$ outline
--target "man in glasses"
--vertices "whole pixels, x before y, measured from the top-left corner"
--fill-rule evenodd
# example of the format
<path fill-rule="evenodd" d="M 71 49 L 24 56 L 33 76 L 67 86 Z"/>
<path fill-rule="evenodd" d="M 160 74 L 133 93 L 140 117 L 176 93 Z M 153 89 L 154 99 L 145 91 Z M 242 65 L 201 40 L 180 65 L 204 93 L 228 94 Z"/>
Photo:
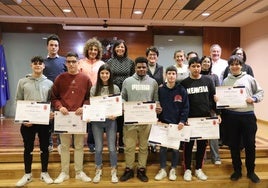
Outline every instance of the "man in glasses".
<path fill-rule="evenodd" d="M 66 59 L 67 72 L 60 74 L 56 79 L 52 88 L 52 105 L 56 111 L 60 111 L 63 115 L 67 115 L 71 112 L 75 112 L 75 115 L 82 116 L 83 110 L 83 104 L 89 104 L 90 91 L 92 84 L 90 78 L 85 74 L 79 71 L 78 55 L 71 52 L 67 54 Z M 75 178 L 84 182 L 90 182 L 91 180 L 83 171 L 84 144 L 84 134 L 64 134 L 60 134 L 61 146 L 61 172 L 59 176 L 55 179 L 54 183 L 60 184 L 64 181 L 69 179 L 70 152 L 70 139 L 71 135 L 73 135 L 74 141 L 74 158 Z"/>

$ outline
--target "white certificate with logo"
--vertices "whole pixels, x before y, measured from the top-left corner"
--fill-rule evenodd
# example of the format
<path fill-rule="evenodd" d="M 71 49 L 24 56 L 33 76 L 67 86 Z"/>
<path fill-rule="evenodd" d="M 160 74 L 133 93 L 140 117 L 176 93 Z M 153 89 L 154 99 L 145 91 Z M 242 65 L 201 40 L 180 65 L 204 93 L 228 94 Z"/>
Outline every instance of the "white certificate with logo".
<path fill-rule="evenodd" d="M 55 111 L 54 120 L 54 132 L 63 133 L 74 134 L 78 134 L 83 133 L 83 134 L 87 132 L 87 124 L 86 122 L 82 120 L 82 116 L 75 115 L 75 112 L 69 112 L 69 114 L 68 115 L 64 115 L 60 112 L 59 111 Z"/>
<path fill-rule="evenodd" d="M 89 105 L 83 105 L 83 113 L 82 120 L 85 121 L 97 121 L 104 122 L 106 119 L 106 108 L 105 108 L 106 106 L 102 104 L 96 105 L 98 104 L 93 104 Z"/>
<path fill-rule="evenodd" d="M 48 125 L 49 123 L 50 107 L 50 103 L 42 102 L 30 101 L 18 100 L 17 103 L 16 107 L 15 120 L 16 123 L 29 122 L 33 124 L 39 124 Z"/>
<path fill-rule="evenodd" d="M 191 129 L 191 139 L 219 139 L 219 122 L 218 117 L 200 117 L 196 118 L 188 118 L 188 124 Z"/>
<path fill-rule="evenodd" d="M 131 124 L 152 124 L 157 122 L 156 105 L 156 103 L 152 102 L 125 102 L 124 105 L 124 120 L 126 125 Z"/>
<path fill-rule="evenodd" d="M 184 128 L 180 130 L 178 130 L 178 125 L 174 124 L 152 124 L 151 130 L 149 136 L 149 142 L 161 145 L 161 146 L 175 149 L 179 149 L 181 141 L 188 142 L 190 141 L 190 134 L 191 132 L 188 126 L 184 126 Z"/>
<path fill-rule="evenodd" d="M 236 108 L 243 108 L 247 107 L 246 98 L 246 92 L 245 87 L 238 87 L 226 86 L 222 86 L 220 87 L 216 87 L 216 95 L 218 99 L 217 104 L 216 102 L 217 108 L 217 109 Z"/>

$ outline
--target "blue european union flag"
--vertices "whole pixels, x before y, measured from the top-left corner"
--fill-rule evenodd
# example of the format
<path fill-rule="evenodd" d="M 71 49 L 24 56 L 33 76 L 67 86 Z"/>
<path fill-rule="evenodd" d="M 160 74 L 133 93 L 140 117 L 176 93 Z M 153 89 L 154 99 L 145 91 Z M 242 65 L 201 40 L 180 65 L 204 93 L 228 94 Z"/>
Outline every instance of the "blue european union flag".
<path fill-rule="evenodd" d="M 8 81 L 8 77 L 6 63 L 4 49 L 3 45 L 0 45 L 0 63 L 1 67 L 0 74 L 1 74 L 0 81 L 1 92 L 0 96 L 1 98 L 0 103 L 0 107 L 2 107 L 6 105 L 7 100 L 9 100 L 10 96 L 9 86 Z"/>

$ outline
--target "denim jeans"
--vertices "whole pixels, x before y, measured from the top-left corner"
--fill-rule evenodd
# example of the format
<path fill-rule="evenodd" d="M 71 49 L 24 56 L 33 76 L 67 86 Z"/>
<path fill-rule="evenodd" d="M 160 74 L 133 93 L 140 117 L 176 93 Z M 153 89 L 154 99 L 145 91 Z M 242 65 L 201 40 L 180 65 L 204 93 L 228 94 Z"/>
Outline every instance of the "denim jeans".
<path fill-rule="evenodd" d="M 221 160 L 219 154 L 219 150 L 218 139 L 211 139 L 213 140 L 209 140 L 211 155 L 212 162 L 219 161 Z"/>
<path fill-rule="evenodd" d="M 167 154 L 167 149 L 166 147 L 162 147 L 161 145 L 160 150 L 160 167 L 161 169 L 165 169 L 166 168 Z M 171 164 L 171 168 L 176 168 L 178 164 L 179 156 L 179 150 L 172 149 L 172 155 Z"/>
<path fill-rule="evenodd" d="M 103 136 L 104 130 L 105 128 L 109 152 L 110 158 L 111 167 L 116 167 L 117 165 L 117 155 L 115 143 L 116 138 L 117 126 L 116 121 L 114 120 L 106 119 L 106 121 L 104 122 L 91 122 L 92 124 L 92 129 L 94 137 L 95 145 L 95 160 L 96 168 L 101 168 L 102 164 L 102 160 L 103 142 Z"/>

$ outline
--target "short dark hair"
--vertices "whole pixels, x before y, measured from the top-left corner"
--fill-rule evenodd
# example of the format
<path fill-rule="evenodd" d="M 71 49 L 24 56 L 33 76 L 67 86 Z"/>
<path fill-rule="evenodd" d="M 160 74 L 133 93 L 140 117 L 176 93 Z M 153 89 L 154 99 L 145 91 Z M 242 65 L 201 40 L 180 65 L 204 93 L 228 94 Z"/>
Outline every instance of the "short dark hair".
<path fill-rule="evenodd" d="M 58 41 L 59 45 L 60 44 L 60 40 L 58 36 L 59 35 L 53 34 L 49 36 L 48 35 L 47 42 L 47 46 L 50 40 L 54 40 Z"/>
<path fill-rule="evenodd" d="M 156 53 L 157 55 L 158 56 L 159 56 L 159 52 L 157 48 L 154 46 L 152 46 L 146 49 L 146 55 L 147 57 L 150 51 L 151 51 Z"/>
<path fill-rule="evenodd" d="M 39 56 L 34 56 L 33 58 L 32 56 L 31 63 L 36 62 L 44 62 L 44 61 L 43 57 Z"/>
<path fill-rule="evenodd" d="M 146 65 L 148 65 L 148 61 L 147 58 L 143 57 L 137 57 L 135 60 L 135 65 L 137 65 L 137 63 L 146 63 Z"/>
<path fill-rule="evenodd" d="M 74 57 L 78 58 L 79 57 L 77 53 L 75 52 L 68 52 L 66 56 L 67 57 Z"/>
<path fill-rule="evenodd" d="M 190 59 L 188 63 L 189 65 L 190 68 L 190 65 L 196 63 L 201 64 L 201 59 L 200 61 L 199 57 L 194 57 Z"/>
<path fill-rule="evenodd" d="M 165 72 L 166 74 L 170 71 L 175 71 L 177 75 L 177 68 L 176 67 L 172 65 L 172 66 L 167 67 Z"/>
<path fill-rule="evenodd" d="M 240 56 L 236 55 L 232 55 L 232 57 L 231 55 L 228 61 L 228 65 L 232 64 L 233 62 L 237 62 L 241 65 L 245 62 L 243 60 Z"/>
<path fill-rule="evenodd" d="M 122 42 L 123 46 L 124 44 L 125 50 L 123 57 L 127 57 L 128 55 L 128 49 L 126 44 L 124 40 L 120 39 L 116 41 L 115 42 L 113 45 L 112 54 L 113 52 L 113 57 L 117 58 L 117 54 L 115 50 L 115 48 L 121 44 Z"/>

